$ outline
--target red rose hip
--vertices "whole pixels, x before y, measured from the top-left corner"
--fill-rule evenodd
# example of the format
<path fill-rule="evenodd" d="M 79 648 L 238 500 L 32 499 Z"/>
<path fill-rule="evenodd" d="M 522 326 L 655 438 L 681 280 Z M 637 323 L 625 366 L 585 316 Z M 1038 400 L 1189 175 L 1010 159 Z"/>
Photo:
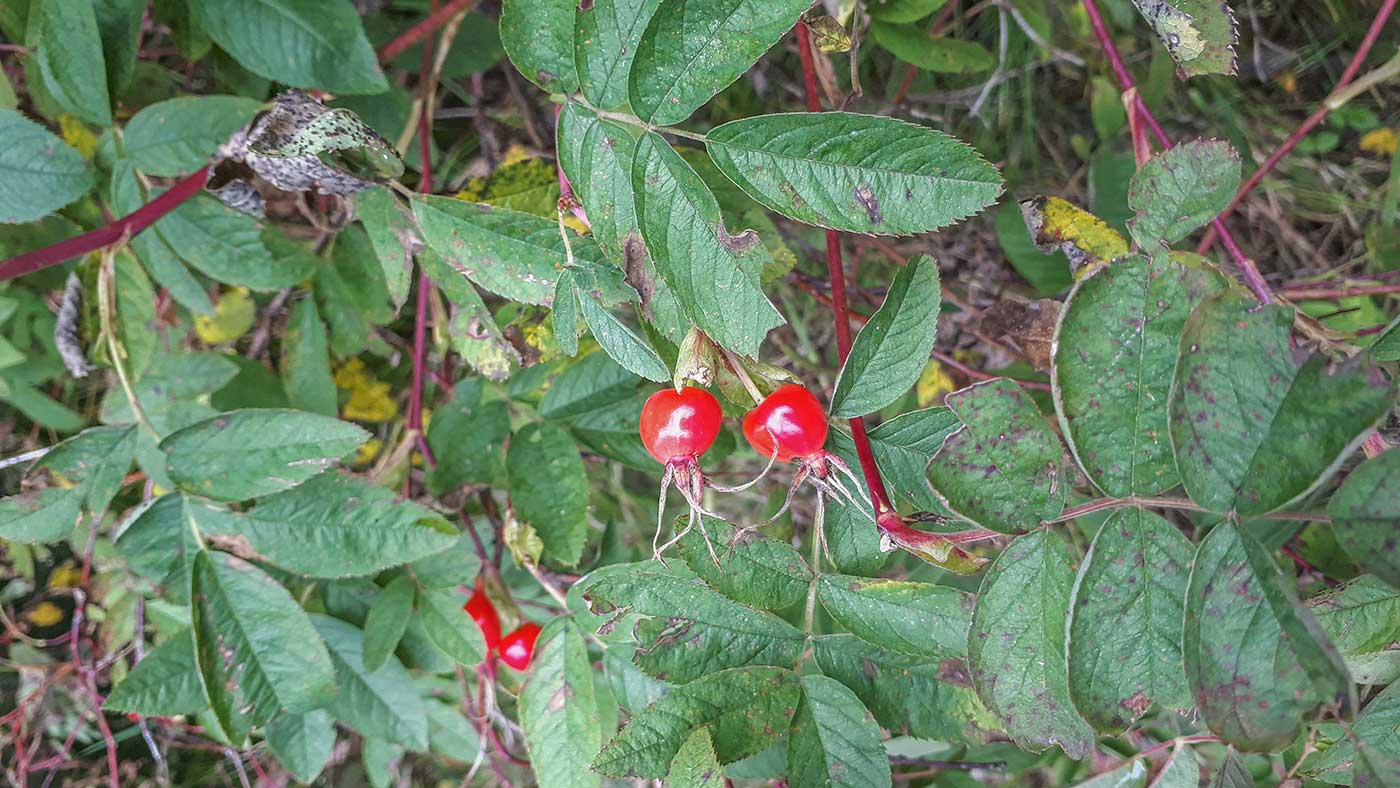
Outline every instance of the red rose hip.
<path fill-rule="evenodd" d="M 817 398 L 802 385 L 787 384 L 780 387 L 766 397 L 743 418 L 743 432 L 750 445 L 758 452 L 766 457 L 772 457 L 776 448 L 776 459 L 780 462 L 790 462 L 796 459 L 805 459 L 822 452 L 828 433 L 828 424 L 825 412 Z"/>
<path fill-rule="evenodd" d="M 501 633 L 499 617 L 493 605 L 479 583 L 468 601 L 464 606 L 464 610 L 468 613 L 482 631 L 485 641 L 488 654 L 497 647 L 501 640 Z"/>
<path fill-rule="evenodd" d="M 661 463 L 668 464 L 695 460 L 712 445 L 720 430 L 723 416 L 719 403 L 708 391 L 694 387 L 687 387 L 678 392 L 671 388 L 656 392 L 644 403 L 639 424 L 639 433 L 648 452 Z"/>
<path fill-rule="evenodd" d="M 533 658 L 535 643 L 541 630 L 540 626 L 532 622 L 526 622 L 503 638 L 500 642 L 500 653 L 502 661 L 511 668 L 521 672 L 528 669 Z"/>

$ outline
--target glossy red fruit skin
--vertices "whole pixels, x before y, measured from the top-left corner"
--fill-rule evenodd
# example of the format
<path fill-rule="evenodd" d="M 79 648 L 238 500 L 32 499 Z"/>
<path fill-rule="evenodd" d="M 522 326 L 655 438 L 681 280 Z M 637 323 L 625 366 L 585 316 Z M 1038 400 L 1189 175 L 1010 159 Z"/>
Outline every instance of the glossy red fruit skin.
<path fill-rule="evenodd" d="M 777 461 L 784 462 L 807 458 L 822 451 L 828 435 L 828 423 L 824 409 L 816 397 L 804 387 L 794 384 L 785 384 L 774 391 L 745 415 L 742 426 L 745 437 L 756 451 L 766 457 L 773 456 L 775 440 L 777 444 Z"/>
<path fill-rule="evenodd" d="M 501 629 L 498 614 L 484 591 L 478 586 L 473 594 L 463 608 L 476 623 L 483 633 L 488 653 L 496 648 L 501 640 Z"/>
<path fill-rule="evenodd" d="M 698 458 L 712 445 L 721 428 L 723 416 L 719 403 L 708 391 L 695 387 L 686 387 L 678 393 L 672 388 L 663 389 L 650 396 L 643 407 L 639 423 L 639 432 L 646 449 L 655 459 L 664 464 Z"/>
<path fill-rule="evenodd" d="M 532 622 L 526 622 L 503 638 L 500 643 L 500 653 L 502 661 L 511 668 L 518 671 L 524 671 L 528 669 L 533 658 L 535 642 L 541 630 L 540 626 Z"/>

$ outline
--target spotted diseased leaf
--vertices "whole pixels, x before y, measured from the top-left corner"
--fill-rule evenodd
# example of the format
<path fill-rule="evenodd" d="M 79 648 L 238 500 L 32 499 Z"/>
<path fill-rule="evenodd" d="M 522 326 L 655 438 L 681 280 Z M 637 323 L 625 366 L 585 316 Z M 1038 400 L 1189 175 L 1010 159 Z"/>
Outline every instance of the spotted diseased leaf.
<path fill-rule="evenodd" d="M 1073 759 L 1085 757 L 1093 745 L 1095 735 L 1071 702 L 1065 658 L 1066 625 L 1075 575 L 1065 543 L 1054 531 L 1036 530 L 1012 541 L 991 566 L 983 580 L 977 601 L 968 641 L 972 680 L 980 698 L 1001 720 L 1014 742 L 1026 749 L 1041 749 L 1053 745 L 1059 746 Z"/>
<path fill-rule="evenodd" d="M 1139 245 L 1146 249 L 1173 244 L 1208 222 L 1229 205 L 1239 183 L 1241 164 L 1239 155 L 1228 143 L 1217 140 L 1196 140 L 1176 145 L 1149 159 L 1136 173 L 1129 184 L 1128 205 L 1138 214 L 1128 222 L 1129 230 Z"/>
<path fill-rule="evenodd" d="M 709 728 L 718 762 L 728 764 L 759 752 L 785 732 L 800 699 L 801 685 L 797 676 L 789 670 L 772 667 L 746 667 L 717 672 L 676 688 L 635 715 L 615 738 L 605 745 L 591 767 L 607 777 L 665 778 L 677 753 L 693 730 L 703 725 Z"/>
<path fill-rule="evenodd" d="M 1387 451 L 1363 463 L 1352 471 L 1328 504 L 1328 510 L 1333 519 L 1332 532 L 1344 550 L 1358 565 L 1396 588 L 1400 588 L 1400 453 Z"/>
<path fill-rule="evenodd" d="M 1160 517 L 1138 508 L 1122 509 L 1104 521 L 1087 552 L 1076 579 L 1072 599 L 1067 656 L 1070 693 L 1079 712 L 1099 731 L 1117 733 L 1126 729 L 1155 703 L 1171 709 L 1187 709 L 1192 704 L 1185 680 L 1181 642 L 1187 574 L 1192 558 L 1192 544 L 1183 534 Z"/>
<path fill-rule="evenodd" d="M 862 578 L 845 575 L 823 574 L 818 581 L 818 596 L 823 606 L 837 623 L 868 642 L 889 650 L 927 658 L 961 657 L 966 654 L 967 638 L 974 602 L 973 596 L 953 588 L 928 583 Z"/>
<path fill-rule="evenodd" d="M 1171 439 L 1184 488 L 1193 501 L 1213 511 L 1264 514 L 1299 500 L 1323 482 L 1371 428 L 1386 414 L 1394 398 L 1394 389 L 1377 368 L 1360 359 L 1337 364 L 1290 342 L 1294 309 L 1277 305 L 1259 306 L 1241 295 L 1222 293 L 1204 300 L 1189 317 L 1183 331 L 1170 404 Z"/>
<path fill-rule="evenodd" d="M 287 159 L 314 158 L 335 170 L 357 178 L 379 181 L 401 177 L 405 167 L 394 147 L 349 108 L 329 108 L 307 97 L 304 101 L 293 91 L 278 97 L 271 112 L 261 118 L 248 142 L 247 151 L 264 156 Z"/>
<path fill-rule="evenodd" d="M 0 178 L 6 185 L 0 192 L 0 224 L 14 224 L 34 221 L 74 201 L 90 190 L 95 183 L 94 173 L 82 156 L 52 133 L 13 109 L 0 109 L 0 137 L 6 141 L 0 152 Z"/>
<path fill-rule="evenodd" d="M 575 18 L 576 0 L 505 0 L 502 5 L 500 24 L 501 42 L 510 61 L 521 74 L 545 91 L 552 93 L 571 93 L 579 90 L 579 76 L 575 60 Z"/>
<path fill-rule="evenodd" d="M 583 633 L 573 621 L 564 619 L 548 625 L 537 640 L 529 678 L 520 694 L 520 720 L 531 761 L 541 788 L 592 788 L 600 785 L 600 776 L 588 767 L 600 751 L 606 731 L 600 728 L 599 696 Z"/>
<path fill-rule="evenodd" d="M 681 556 L 692 571 L 712 587 L 741 604 L 771 610 L 779 610 L 805 599 L 813 575 L 806 562 L 790 543 L 769 538 L 752 531 L 738 535 L 738 531 L 728 523 L 712 518 L 704 518 L 705 529 L 694 528 L 678 542 Z M 709 538 L 719 559 L 719 566 L 715 563 L 705 542 Z M 684 522 L 677 522 L 677 533 L 685 529 Z"/>
<path fill-rule="evenodd" d="M 684 742 L 672 762 L 664 784 L 678 788 L 722 788 L 725 784 L 723 769 L 716 756 L 711 735 L 707 727 L 699 727 Z"/>
<path fill-rule="evenodd" d="M 1060 443 L 1029 396 L 1014 381 L 997 379 L 974 385 L 946 396 L 947 407 L 961 420 L 963 427 L 948 437 L 927 468 L 928 480 L 950 510 L 977 525 L 1006 533 L 1032 528 L 1060 514 L 1068 481 L 1061 478 L 1062 451 Z"/>
<path fill-rule="evenodd" d="M 806 639 L 801 631 L 771 613 L 757 611 L 733 601 L 701 583 L 668 574 L 641 570 L 609 573 L 587 587 L 583 597 L 595 615 L 613 614 L 613 620 L 603 628 L 610 631 L 618 621 L 631 614 L 643 617 L 634 623 L 633 634 L 637 644 L 633 662 L 650 676 L 674 683 L 691 682 L 721 669 L 752 665 L 794 665 Z"/>
<path fill-rule="evenodd" d="M 580 88 L 591 104 L 604 109 L 616 107 L 627 101 L 628 79 L 641 37 L 660 4 L 660 0 L 594 0 L 579 6 L 575 12 L 573 38 L 575 63 Z"/>
<path fill-rule="evenodd" d="M 648 133 L 637 141 L 633 159 L 632 184 L 642 233 L 657 270 L 676 297 L 684 314 L 718 344 L 741 355 L 754 356 L 769 330 L 782 324 L 784 320 L 760 288 L 760 274 L 771 257 L 754 231 L 731 235 L 725 228 L 717 200 L 692 168 L 656 133 Z"/>
<path fill-rule="evenodd" d="M 1184 77 L 1212 74 L 1233 75 L 1237 69 L 1235 46 L 1238 34 L 1234 15 L 1228 3 L 1217 0 L 1134 0 L 1134 4 L 1153 28 L 1159 38 L 1178 65 L 1179 74 Z"/>
<path fill-rule="evenodd" d="M 317 475 L 362 445 L 370 437 L 363 429 L 348 423 L 303 411 L 271 409 L 250 409 L 227 412 L 177 431 L 166 437 L 159 445 L 169 459 L 167 469 L 172 479 L 189 492 L 218 500 L 236 501 L 285 491 Z"/>
<path fill-rule="evenodd" d="M 788 745 L 788 781 L 793 786 L 809 786 L 877 788 L 891 786 L 890 762 L 881 743 L 881 733 L 870 713 L 853 692 L 838 681 L 824 676 L 809 675 L 802 678 L 802 698 L 792 719 Z"/>
<path fill-rule="evenodd" d="M 192 578 L 192 627 L 197 665 L 207 699 L 225 734 L 237 744 L 246 740 L 249 728 L 269 722 L 281 714 L 306 712 L 325 704 L 336 695 L 336 678 L 329 655 L 306 614 L 282 585 L 253 565 L 229 554 L 202 550 L 194 556 Z"/>
<path fill-rule="evenodd" d="M 1355 688 L 1340 656 L 1310 612 L 1298 602 L 1292 581 L 1284 578 L 1271 554 L 1247 532 L 1228 522 L 1216 526 L 1198 548 L 1187 589 L 1183 647 L 1188 684 L 1205 724 L 1225 742 L 1246 751 L 1275 752 L 1289 745 L 1301 731 L 1302 721 L 1320 708 L 1336 706 L 1345 717 L 1357 709 Z"/>
<path fill-rule="evenodd" d="M 1168 428 L 1168 403 L 1181 332 L 1192 309 L 1207 295 L 1224 290 L 1225 280 L 1190 257 L 1158 255 L 1152 258 L 1136 255 L 1102 268 L 1076 285 L 1058 322 L 1053 344 L 1052 383 L 1060 424 L 1075 458 L 1092 482 L 1111 496 L 1154 495 L 1179 484 Z"/>
<path fill-rule="evenodd" d="M 739 78 L 771 47 L 788 32 L 811 3 L 806 0 L 711 0 L 699 3 L 682 0 L 661 0 L 638 44 L 629 79 L 629 99 L 634 114 L 652 124 L 665 127 L 684 120 L 716 94 Z"/>
<path fill-rule="evenodd" d="M 576 443 L 562 428 L 550 423 L 527 425 L 512 436 L 507 456 L 507 468 L 512 505 L 516 519 L 533 527 L 543 542 L 543 560 L 554 564 L 573 566 L 580 560 L 587 536 L 588 480 Z"/>
<path fill-rule="evenodd" d="M 629 239 L 633 248 L 632 253 L 647 257 L 641 239 L 632 187 L 632 163 L 636 144 L 631 130 L 621 124 L 603 119 L 577 103 L 569 102 L 561 110 L 557 131 L 557 146 L 560 164 L 583 206 L 591 224 L 593 237 L 608 256 L 631 266 L 633 262 L 627 259 Z"/>
<path fill-rule="evenodd" d="M 970 146 L 941 132 L 888 117 L 842 112 L 767 114 L 729 122 L 708 133 L 706 147 L 719 169 L 756 200 L 775 211 L 808 224 L 845 231 L 879 235 L 903 235 L 934 231 L 967 218 L 995 202 L 1002 190 L 1003 179 L 998 171 Z"/>
<path fill-rule="evenodd" d="M 1346 736 L 1326 749 L 1308 771 L 1329 783 L 1347 784 L 1346 777 L 1351 776 L 1350 786 L 1376 788 L 1393 784 L 1400 778 L 1400 683 L 1393 683 L 1369 702 Z"/>
<path fill-rule="evenodd" d="M 1059 197 L 1036 197 L 1019 202 L 1022 215 L 1034 243 L 1045 255 L 1063 250 L 1070 263 L 1071 270 L 1076 273 L 1089 267 L 1100 265 L 1127 254 L 1130 250 L 1127 241 L 1100 218 Z"/>
<path fill-rule="evenodd" d="M 833 417 L 853 418 L 877 411 L 893 402 L 916 382 L 936 341 L 941 295 L 937 263 L 929 256 L 919 256 L 909 261 L 895 276 L 880 307 L 858 334 L 834 384 L 830 412 Z"/>

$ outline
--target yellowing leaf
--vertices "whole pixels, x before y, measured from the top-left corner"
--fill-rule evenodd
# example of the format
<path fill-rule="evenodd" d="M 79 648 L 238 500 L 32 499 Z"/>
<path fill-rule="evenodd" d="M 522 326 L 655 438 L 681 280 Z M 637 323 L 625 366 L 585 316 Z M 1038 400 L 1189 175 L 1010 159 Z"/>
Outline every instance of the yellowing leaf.
<path fill-rule="evenodd" d="M 333 375 L 334 382 L 337 387 L 344 390 L 350 390 L 355 388 L 367 379 L 363 361 L 357 357 L 351 357 L 337 367 Z"/>
<path fill-rule="evenodd" d="M 1076 275 L 1128 253 L 1129 245 L 1124 238 L 1096 216 L 1059 197 L 1035 197 L 1021 202 L 1020 207 L 1028 229 L 1037 248 L 1047 254 L 1064 250 Z"/>
<path fill-rule="evenodd" d="M 86 159 L 91 160 L 96 152 L 99 138 L 78 119 L 68 114 L 62 114 L 59 119 L 60 132 L 63 140 L 77 151 Z"/>
<path fill-rule="evenodd" d="M 831 16 L 821 15 L 806 20 L 806 24 L 818 49 L 823 53 L 838 53 L 851 51 L 852 43 L 851 37 L 842 24 Z"/>
<path fill-rule="evenodd" d="M 383 441 L 378 438 L 371 438 L 358 449 L 353 462 L 357 466 L 365 466 L 372 462 L 379 454 L 382 450 L 383 446 Z"/>
<path fill-rule="evenodd" d="M 948 374 L 939 361 L 931 359 L 926 365 L 916 384 L 916 398 L 920 408 L 941 405 L 946 394 L 950 393 L 959 387 Z"/>
<path fill-rule="evenodd" d="M 1360 149 L 1365 152 L 1387 157 L 1393 157 L 1397 150 L 1397 144 L 1400 140 L 1393 129 L 1381 127 L 1368 132 L 1361 137 L 1358 144 Z"/>
<path fill-rule="evenodd" d="M 47 582 L 48 589 L 59 589 L 76 587 L 81 581 L 81 571 L 72 560 L 65 560 L 57 566 L 50 572 Z"/>
<path fill-rule="evenodd" d="M 537 565 L 543 550 L 544 545 L 534 528 L 527 523 L 521 523 L 513 516 L 508 519 L 503 530 L 503 538 L 517 566 L 530 566 Z"/>
<path fill-rule="evenodd" d="M 390 394 L 390 387 L 388 383 L 366 378 L 350 390 L 350 396 L 342 411 L 342 415 L 345 419 L 370 422 L 385 422 L 394 418 L 398 412 L 398 406 Z"/>
<path fill-rule="evenodd" d="M 531 155 L 522 144 L 516 143 L 509 146 L 503 154 L 498 170 L 516 164 L 532 159 Z"/>
<path fill-rule="evenodd" d="M 49 601 L 44 601 L 25 613 L 25 620 L 38 627 L 48 627 L 59 623 L 63 618 L 63 611 L 59 606 Z"/>
<path fill-rule="evenodd" d="M 202 315 L 196 316 L 194 329 L 197 335 L 204 342 L 211 345 L 216 345 L 234 341 L 245 334 L 252 326 L 255 320 L 256 308 L 247 288 L 235 287 L 225 291 L 218 300 L 213 317 Z"/>

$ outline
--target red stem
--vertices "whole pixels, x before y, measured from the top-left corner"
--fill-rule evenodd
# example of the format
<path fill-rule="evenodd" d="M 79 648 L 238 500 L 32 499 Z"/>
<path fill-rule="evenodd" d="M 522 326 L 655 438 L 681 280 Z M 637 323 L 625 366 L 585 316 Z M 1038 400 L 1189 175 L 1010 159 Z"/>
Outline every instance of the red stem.
<path fill-rule="evenodd" d="M 1318 300 L 1336 300 L 1354 296 L 1395 294 L 1400 293 L 1400 284 L 1387 284 L 1349 287 L 1311 287 L 1307 286 L 1285 287 L 1284 292 L 1290 299 L 1297 300 L 1309 299 Z"/>
<path fill-rule="evenodd" d="M 826 230 L 827 260 L 839 360 L 843 365 L 851 349 L 850 312 L 846 298 L 844 271 L 839 234 L 833 230 Z M 858 459 L 875 507 L 877 524 L 883 515 L 893 512 L 893 507 L 873 454 L 863 418 L 857 416 L 849 421 Z M 799 21 L 795 28 L 802 64 L 808 112 L 821 112 L 821 105 L 817 83 L 814 57 L 809 33 L 805 23 Z"/>
<path fill-rule="evenodd" d="M 1254 262 L 1245 256 L 1220 219 L 1212 219 L 1211 225 L 1220 237 L 1246 284 L 1261 303 L 1266 304 L 1271 302 L 1273 296 Z M 1084 0 L 1083 4 L 1100 45 L 1109 61 L 1122 92 L 1135 91 L 1135 83 L 1112 40 L 1095 0 Z M 1172 143 L 1139 94 L 1133 103 L 1133 107 L 1164 149 L 1172 147 Z"/>
<path fill-rule="evenodd" d="M 0 281 L 11 279 L 57 264 L 118 242 L 124 238 L 140 233 L 182 203 L 200 192 L 207 181 L 211 167 L 207 165 L 196 172 L 177 183 L 164 193 L 132 213 L 116 221 L 83 234 L 9 259 L 0 264 Z"/>
<path fill-rule="evenodd" d="M 958 5 L 958 0 L 949 0 L 931 27 L 928 34 L 930 38 L 938 36 L 946 27 L 951 20 Z M 917 74 L 918 67 L 911 64 L 906 67 L 902 81 L 891 101 L 892 106 L 897 107 L 903 103 L 912 84 Z"/>
<path fill-rule="evenodd" d="M 1286 156 L 1313 130 L 1324 121 L 1331 111 L 1326 100 L 1272 152 L 1264 162 L 1240 187 L 1229 204 L 1216 218 L 1222 221 L 1230 216 L 1245 198 L 1282 159 Z M 1353 81 L 1396 7 L 1398 0 L 1384 0 L 1364 38 L 1328 98 L 1342 90 Z M 1217 228 L 1212 225 L 1198 246 L 1197 254 L 1205 254 L 1218 238 Z"/>
<path fill-rule="evenodd" d="M 429 291 L 433 285 L 425 269 L 420 264 L 415 307 L 412 382 L 407 417 L 407 428 L 413 435 L 426 465 L 434 469 L 437 464 L 422 429 L 423 396 L 426 361 L 426 334 L 429 305 Z M 431 128 L 435 87 L 432 71 L 433 45 L 430 40 L 423 45 L 420 75 L 422 102 L 418 125 L 418 139 L 420 151 L 420 169 L 419 192 L 425 194 L 432 193 Z M 424 22 L 431 20 L 445 9 L 436 9 L 437 1 L 433 0 L 434 12 Z M 381 59 L 389 59 L 381 53 Z"/>
<path fill-rule="evenodd" d="M 477 0 L 452 0 L 445 5 L 435 10 L 427 17 L 394 39 L 378 51 L 378 60 L 382 63 L 388 62 L 401 53 L 424 39 L 443 25 L 460 11 L 473 5 Z"/>

